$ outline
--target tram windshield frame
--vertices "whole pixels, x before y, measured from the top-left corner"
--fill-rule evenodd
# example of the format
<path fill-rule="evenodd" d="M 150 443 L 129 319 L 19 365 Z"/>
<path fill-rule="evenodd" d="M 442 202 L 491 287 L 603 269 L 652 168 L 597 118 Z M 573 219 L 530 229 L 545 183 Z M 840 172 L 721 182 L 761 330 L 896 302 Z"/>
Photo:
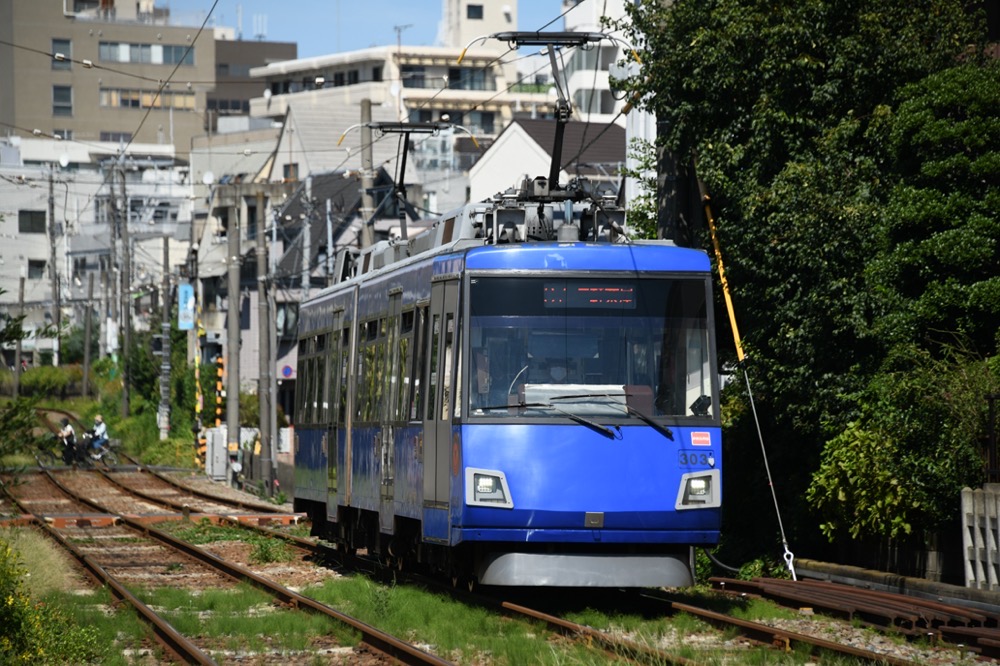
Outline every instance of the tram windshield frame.
<path fill-rule="evenodd" d="M 565 419 L 567 415 L 633 420 L 636 413 L 664 422 L 718 420 L 718 382 L 710 308 L 710 286 L 707 276 L 689 274 L 609 276 L 594 273 L 586 275 L 477 275 L 468 280 L 468 364 L 464 392 L 468 399 L 466 415 L 472 419 Z"/>

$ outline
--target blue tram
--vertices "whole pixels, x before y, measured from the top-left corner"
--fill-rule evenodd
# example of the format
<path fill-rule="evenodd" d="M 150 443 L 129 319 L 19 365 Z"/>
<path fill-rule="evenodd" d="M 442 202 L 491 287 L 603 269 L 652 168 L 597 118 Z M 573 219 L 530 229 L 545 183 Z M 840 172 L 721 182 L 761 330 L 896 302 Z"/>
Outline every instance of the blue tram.
<path fill-rule="evenodd" d="M 541 177 L 488 202 L 465 206 L 409 241 L 381 242 L 360 253 L 340 255 L 343 279 L 302 305 L 300 315 L 295 451 L 295 506 L 310 516 L 317 531 L 349 552 L 362 548 L 394 566 L 418 565 L 458 580 L 488 585 L 641 587 L 691 585 L 694 547 L 716 544 L 720 530 L 722 452 L 709 259 L 705 253 L 663 241 L 629 241 L 620 234 L 624 213 L 605 200 L 574 216 L 570 205 L 560 221 L 557 195 Z"/>

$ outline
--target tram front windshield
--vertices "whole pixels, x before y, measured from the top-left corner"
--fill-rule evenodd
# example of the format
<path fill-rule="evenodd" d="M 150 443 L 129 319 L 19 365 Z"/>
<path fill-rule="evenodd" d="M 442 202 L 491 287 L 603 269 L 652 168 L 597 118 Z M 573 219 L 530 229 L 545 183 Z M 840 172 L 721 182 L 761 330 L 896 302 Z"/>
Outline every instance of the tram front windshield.
<path fill-rule="evenodd" d="M 713 385 L 706 302 L 708 294 L 707 279 L 694 277 L 642 278 L 473 277 L 470 284 L 469 355 L 468 389 L 470 416 L 490 418 L 528 417 L 559 418 L 586 405 L 593 415 L 627 417 L 629 407 L 651 417 L 712 417 L 716 408 L 712 403 Z M 535 409 L 513 409 L 523 404 L 536 405 Z M 560 408 L 537 409 L 539 403 Z"/>

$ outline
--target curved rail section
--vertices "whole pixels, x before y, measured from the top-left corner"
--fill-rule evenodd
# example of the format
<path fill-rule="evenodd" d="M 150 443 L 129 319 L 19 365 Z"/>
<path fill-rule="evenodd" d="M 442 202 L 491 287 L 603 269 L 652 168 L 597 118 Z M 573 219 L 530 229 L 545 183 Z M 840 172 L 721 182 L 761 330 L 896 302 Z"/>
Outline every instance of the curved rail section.
<path fill-rule="evenodd" d="M 148 625 L 159 643 L 178 661 L 194 664 L 212 664 L 216 663 L 196 645 L 185 637 L 127 589 L 99 563 L 63 536 L 55 526 L 40 515 L 35 513 L 10 492 L 6 485 L 0 480 L 0 488 L 23 513 L 32 515 L 36 524 L 73 556 L 97 583 L 108 587 L 115 598 L 129 604 Z"/>
<path fill-rule="evenodd" d="M 406 664 L 424 664 L 443 665 L 451 663 L 315 600 L 296 593 L 235 563 L 230 562 L 150 526 L 136 517 L 122 514 L 115 514 L 114 518 L 121 523 L 236 580 L 243 581 L 263 590 L 287 606 L 319 613 L 339 622 L 359 632 L 363 643 L 375 650 Z M 75 500 L 102 512 L 107 510 L 100 503 L 73 492 L 46 470 L 44 474 L 64 493 Z M 181 640 L 186 640 L 171 628 L 173 634 Z M 210 660 L 206 662 L 191 661 L 193 663 L 214 663 Z M 67 542 L 63 539 L 57 539 L 62 544 Z M 40 523 L 46 522 L 36 516 Z"/>
<path fill-rule="evenodd" d="M 119 455 L 137 467 L 138 471 L 147 473 L 157 478 L 182 493 L 186 493 L 213 502 L 222 502 L 258 513 L 269 513 L 282 514 L 287 513 L 278 507 L 256 502 L 247 502 L 234 498 L 228 498 L 224 499 L 180 483 L 166 475 L 143 464 L 129 455 L 123 453 Z"/>

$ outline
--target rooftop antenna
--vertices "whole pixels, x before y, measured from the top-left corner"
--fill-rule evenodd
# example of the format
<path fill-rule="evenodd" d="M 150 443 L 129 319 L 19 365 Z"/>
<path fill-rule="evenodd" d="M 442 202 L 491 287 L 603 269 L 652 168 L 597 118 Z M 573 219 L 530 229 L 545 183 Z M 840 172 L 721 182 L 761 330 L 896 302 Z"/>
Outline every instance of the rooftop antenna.
<path fill-rule="evenodd" d="M 261 14 L 256 14 L 253 16 L 254 30 L 254 38 L 260 41 L 266 40 L 267 26 L 267 15 Z"/>
<path fill-rule="evenodd" d="M 561 154 L 565 127 L 571 117 L 572 109 L 568 97 L 568 85 L 560 78 L 560 71 L 555 56 L 556 47 L 581 46 L 605 40 L 622 43 L 638 61 L 638 56 L 630 45 L 609 34 L 597 32 L 549 32 L 527 31 L 507 31 L 474 38 L 462 51 L 458 59 L 459 65 L 464 58 L 467 51 L 473 44 L 490 39 L 495 39 L 508 42 L 512 49 L 524 46 L 543 46 L 549 57 L 553 79 L 557 93 L 556 110 L 556 118 L 557 122 L 548 181 L 550 187 L 557 188 L 561 163 Z"/>
<path fill-rule="evenodd" d="M 461 130 L 468 133 L 477 149 L 479 145 L 475 137 L 467 128 L 448 122 L 437 122 L 414 123 L 404 122 L 382 122 L 360 123 L 352 126 L 345 130 L 338 141 L 339 147 L 349 131 L 359 127 L 366 127 L 373 130 L 380 136 L 391 133 L 403 135 L 403 147 L 399 175 L 394 185 L 394 194 L 399 204 L 400 236 L 403 241 L 408 239 L 406 220 L 407 213 L 415 221 L 419 218 L 414 207 L 406 200 L 405 179 L 405 174 L 410 134 L 436 134 L 441 131 L 452 128 Z M 368 220 L 365 224 L 370 224 L 374 220 Z"/>

